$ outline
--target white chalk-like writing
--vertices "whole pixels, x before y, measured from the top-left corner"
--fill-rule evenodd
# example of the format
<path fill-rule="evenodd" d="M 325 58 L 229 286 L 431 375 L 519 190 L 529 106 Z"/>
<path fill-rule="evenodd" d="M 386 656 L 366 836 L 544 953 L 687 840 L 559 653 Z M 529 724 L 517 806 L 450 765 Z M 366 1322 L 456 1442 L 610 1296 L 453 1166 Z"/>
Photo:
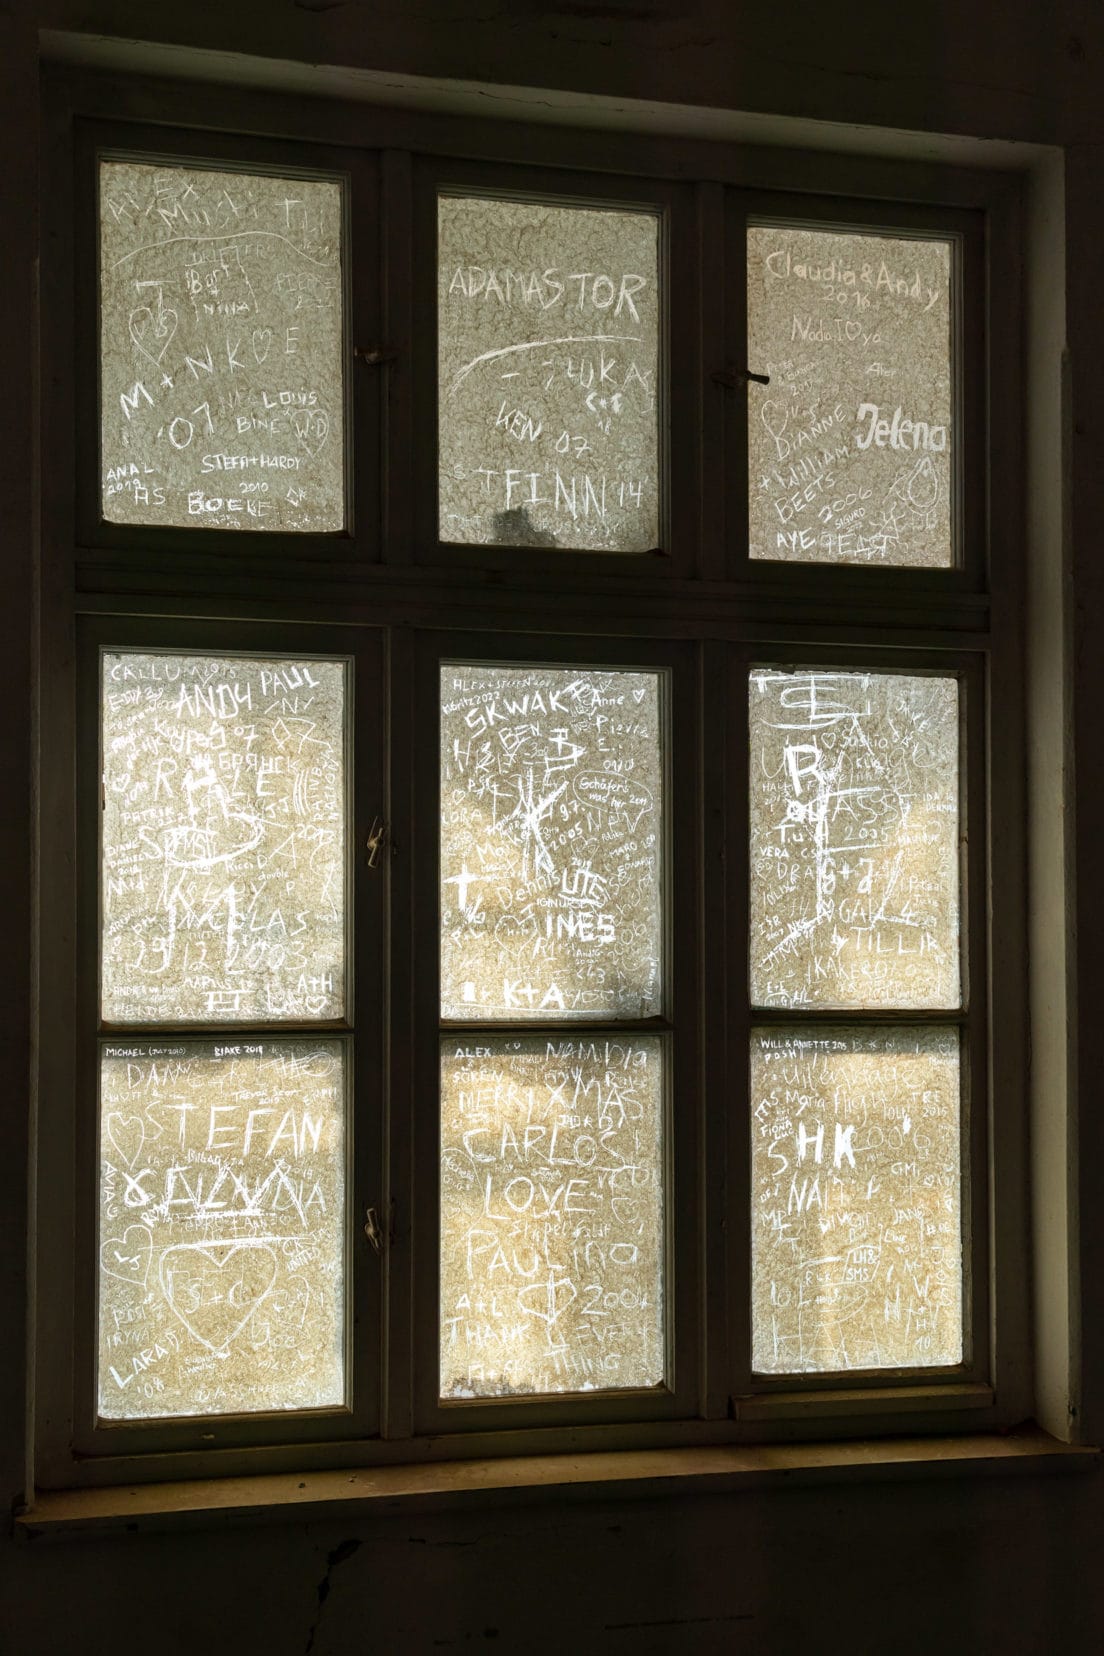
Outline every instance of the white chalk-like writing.
<path fill-rule="evenodd" d="M 654 1387 L 664 1380 L 662 1043 L 659 1038 L 588 1034 L 577 1039 L 445 1037 L 442 1042 L 441 1218 L 441 1394 L 450 1398 Z"/>
<path fill-rule="evenodd" d="M 658 545 L 658 219 L 655 214 L 440 196 L 438 218 L 440 535 L 444 541 L 631 552 Z"/>
<path fill-rule="evenodd" d="M 760 1006 L 948 1008 L 959 1005 L 958 744 L 958 683 L 953 678 L 880 674 L 754 670 L 749 681 L 751 914 L 750 957 L 752 999 Z"/>
<path fill-rule="evenodd" d="M 954 562 L 952 497 L 953 459 L 950 242 L 936 240 L 753 225 L 747 232 L 748 353 L 751 368 L 769 376 L 769 386 L 750 385 L 748 431 L 750 555 L 754 558 L 838 563 L 947 567 Z"/>
<path fill-rule="evenodd" d="M 100 170 L 101 410 L 102 500 L 105 519 L 115 523 L 293 531 L 336 531 L 344 527 L 343 340 L 341 189 L 339 183 L 103 160 Z M 210 475 L 225 470 L 242 474 L 213 485 Z"/>
<path fill-rule="evenodd" d="M 441 672 L 441 1004 L 444 1017 L 506 1020 L 649 1016 L 661 1010 L 661 883 L 663 759 L 660 738 L 660 677 L 654 672 L 450 665 Z"/>
<path fill-rule="evenodd" d="M 109 652 L 102 658 L 102 1015 L 108 1023 L 272 1020 L 341 1017 L 345 994 L 345 665 L 331 660 Z"/>
<path fill-rule="evenodd" d="M 751 1064 L 753 1368 L 763 1374 L 955 1365 L 963 1356 L 960 1170 L 959 1041 L 957 1031 L 933 1028 L 860 1029 L 853 1026 L 753 1030 Z"/>
<path fill-rule="evenodd" d="M 344 1400 L 345 1073 L 343 1044 L 335 1040 L 243 1039 L 239 1040 L 107 1043 L 101 1052 L 98 1340 L 99 1416 L 116 1420 L 339 1406 Z"/>

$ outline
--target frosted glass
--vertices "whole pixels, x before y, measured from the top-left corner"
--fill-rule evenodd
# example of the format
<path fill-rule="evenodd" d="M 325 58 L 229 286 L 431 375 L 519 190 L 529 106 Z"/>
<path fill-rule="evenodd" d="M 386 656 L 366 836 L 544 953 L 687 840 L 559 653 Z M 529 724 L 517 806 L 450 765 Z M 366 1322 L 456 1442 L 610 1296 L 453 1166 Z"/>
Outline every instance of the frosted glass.
<path fill-rule="evenodd" d="M 752 1149 L 753 1367 L 759 1374 L 957 1364 L 962 1358 L 962 1268 L 959 1129 L 959 1052 L 957 1032 L 933 1029 L 820 1028 L 753 1031 L 751 1066 Z"/>
<path fill-rule="evenodd" d="M 958 686 L 954 678 L 755 670 L 750 677 L 750 973 L 753 1004 L 783 1006 L 945 1008 L 959 1005 L 958 743 Z"/>
<path fill-rule="evenodd" d="M 341 186 L 334 182 L 105 160 L 100 167 L 101 443 L 103 514 L 110 523 L 272 531 L 336 531 L 345 526 Z"/>
<path fill-rule="evenodd" d="M 345 1073 L 342 1045 L 326 1040 L 111 1043 L 101 1053 L 98 1411 L 105 1420 L 318 1408 L 344 1402 Z"/>
<path fill-rule="evenodd" d="M 661 863 L 663 808 L 659 678 L 656 673 L 583 669 L 447 665 L 441 671 L 441 1010 L 444 1017 L 498 1019 L 649 1016 L 661 1011 Z"/>
<path fill-rule="evenodd" d="M 339 1018 L 345 1006 L 345 667 L 340 662 L 298 659 L 107 652 L 102 659 L 103 830 L 102 903 L 102 1017 L 109 1023 Z"/>
<path fill-rule="evenodd" d="M 770 376 L 769 386 L 749 385 L 749 524 L 751 557 L 826 563 L 945 567 L 955 562 L 952 535 L 953 426 L 950 287 L 951 247 L 944 241 L 776 227 L 748 227 L 748 367 Z"/>
<path fill-rule="evenodd" d="M 503 1039 L 478 1036 L 442 1042 L 441 1199 L 441 1396 L 488 1397 L 657 1386 L 664 1378 L 663 1160 L 662 1051 L 658 1038 Z"/>
<path fill-rule="evenodd" d="M 658 546 L 658 383 L 659 339 L 658 216 L 645 213 L 442 196 L 438 204 L 439 408 L 439 508 L 443 541 L 638 553 Z"/>

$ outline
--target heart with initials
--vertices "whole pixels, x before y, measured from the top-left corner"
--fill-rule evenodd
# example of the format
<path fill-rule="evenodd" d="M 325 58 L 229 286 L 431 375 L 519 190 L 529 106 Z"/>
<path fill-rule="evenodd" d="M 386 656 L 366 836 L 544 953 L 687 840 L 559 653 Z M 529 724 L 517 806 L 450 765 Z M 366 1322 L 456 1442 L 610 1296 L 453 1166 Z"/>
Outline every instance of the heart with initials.
<path fill-rule="evenodd" d="M 328 414 L 323 409 L 301 409 L 292 411 L 290 418 L 298 442 L 309 457 L 316 458 L 325 444 L 330 432 L 330 423 Z"/>
<path fill-rule="evenodd" d="M 136 1224 L 127 1227 L 121 1235 L 106 1237 L 100 1245 L 100 1264 L 103 1272 L 125 1282 L 145 1286 L 151 1257 L 152 1239 L 150 1230 L 144 1225 Z"/>
<path fill-rule="evenodd" d="M 127 1167 L 133 1167 L 146 1139 L 145 1125 L 138 1115 L 127 1116 L 118 1111 L 108 1113 L 105 1119 L 105 1130 L 110 1143 Z"/>
<path fill-rule="evenodd" d="M 243 1331 L 276 1283 L 277 1257 L 269 1243 L 251 1240 L 233 1240 L 224 1242 L 180 1243 L 165 1250 L 159 1261 L 159 1284 L 170 1308 L 196 1340 L 215 1354 L 222 1354 Z"/>
<path fill-rule="evenodd" d="M 178 324 L 178 313 L 170 308 L 160 307 L 156 315 L 149 306 L 141 306 L 132 311 L 129 318 L 129 330 L 133 343 L 155 366 L 159 366 L 177 330 Z"/>

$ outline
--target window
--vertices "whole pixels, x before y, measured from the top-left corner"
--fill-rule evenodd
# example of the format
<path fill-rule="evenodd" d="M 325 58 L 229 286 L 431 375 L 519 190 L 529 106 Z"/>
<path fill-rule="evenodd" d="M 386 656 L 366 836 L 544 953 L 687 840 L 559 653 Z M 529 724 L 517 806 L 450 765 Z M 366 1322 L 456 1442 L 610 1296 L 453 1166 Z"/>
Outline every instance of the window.
<path fill-rule="evenodd" d="M 49 1323 L 41 1451 L 53 1482 L 216 1471 L 247 1451 L 269 1467 L 605 1444 L 689 1444 L 825 1432 L 959 1429 L 1023 1415 L 1013 1354 L 1024 1308 L 1015 1269 L 1018 1022 L 1007 1011 L 1017 947 L 1018 845 L 989 831 L 1015 796 L 1019 720 L 992 711 L 1016 659 L 1004 616 L 1016 577 L 1015 530 L 986 490 L 987 456 L 1005 428 L 986 340 L 986 235 L 1003 210 L 969 174 L 915 180 L 904 166 L 875 194 L 841 161 L 828 194 L 757 190 L 755 156 L 717 153 L 711 178 L 642 175 L 619 143 L 596 165 L 562 135 L 539 135 L 520 165 L 499 134 L 470 126 L 397 152 L 380 113 L 351 148 L 337 112 L 287 116 L 288 142 L 223 130 L 180 108 L 177 129 L 129 122 L 92 79 L 79 86 L 75 321 L 55 296 L 57 333 L 77 340 L 76 498 L 50 501 L 55 644 L 77 629 L 75 675 L 45 717 L 77 780 L 56 782 L 55 974 L 44 1015 L 69 1033 L 46 1058 L 56 1119 L 43 1166 L 75 1213 L 76 1251 L 44 1265 L 45 1285 L 73 1314 Z"/>
<path fill-rule="evenodd" d="M 99 1416 L 109 1420 L 333 1407 L 345 1403 L 346 1148 L 350 1068 L 346 1041 L 326 1032 L 349 1022 L 346 956 L 346 667 L 332 660 L 103 651 L 100 658 L 102 727 L 101 1021 L 117 1033 L 100 1047 Z"/>

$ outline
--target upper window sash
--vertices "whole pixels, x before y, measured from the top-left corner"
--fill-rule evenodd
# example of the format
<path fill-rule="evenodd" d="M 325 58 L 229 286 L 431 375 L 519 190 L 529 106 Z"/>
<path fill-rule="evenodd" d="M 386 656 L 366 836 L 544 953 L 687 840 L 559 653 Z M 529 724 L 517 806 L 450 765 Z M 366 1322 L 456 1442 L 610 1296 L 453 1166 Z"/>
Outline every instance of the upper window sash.
<path fill-rule="evenodd" d="M 988 570 L 984 217 L 957 209 L 732 190 L 727 204 L 726 356 L 736 368 L 725 410 L 726 446 L 747 458 L 727 475 L 726 517 L 730 575 L 781 602 L 784 592 L 906 589 L 916 597 L 985 591 Z"/>
<path fill-rule="evenodd" d="M 375 157 L 366 152 L 96 122 L 81 126 L 78 150 L 77 517 L 73 527 L 80 545 L 187 555 L 204 549 L 218 557 L 353 558 L 367 564 L 379 554 L 380 373 L 363 370 L 355 354 L 379 343 L 378 181 Z"/>
<path fill-rule="evenodd" d="M 638 177 L 417 159 L 414 171 L 414 285 L 416 313 L 434 320 L 415 334 L 414 365 L 421 411 L 435 410 L 436 442 L 418 445 L 415 481 L 417 559 L 453 569 L 490 568 L 579 575 L 681 575 L 691 571 L 698 505 L 694 493 L 700 349 L 692 192 Z"/>

